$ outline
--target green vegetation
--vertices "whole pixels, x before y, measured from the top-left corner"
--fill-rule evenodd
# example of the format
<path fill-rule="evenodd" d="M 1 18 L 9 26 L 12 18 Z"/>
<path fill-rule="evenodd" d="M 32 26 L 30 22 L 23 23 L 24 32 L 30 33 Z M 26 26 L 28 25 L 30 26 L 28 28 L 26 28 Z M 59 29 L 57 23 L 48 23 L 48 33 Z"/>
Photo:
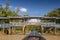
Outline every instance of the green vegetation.
<path fill-rule="evenodd" d="M 0 17 L 8 17 L 19 16 L 19 14 L 14 11 L 10 10 L 10 6 L 9 3 L 6 3 L 4 8 L 0 3 Z M 0 23 L 9 23 L 9 20 L 1 20 Z M 15 10 L 18 11 L 20 10 Z"/>
<path fill-rule="evenodd" d="M 43 16 L 50 17 L 59 17 L 60 19 L 60 8 L 58 8 L 54 10 Z M 60 24 L 60 20 L 56 20 L 56 23 Z M 48 21 L 48 20 L 47 19 L 47 21 Z M 52 21 L 53 23 L 53 20 Z"/>
<path fill-rule="evenodd" d="M 0 17 L 8 17 L 19 16 L 19 14 L 18 16 L 19 8 L 17 8 L 16 12 L 9 9 L 9 3 L 6 3 L 5 8 L 1 6 L 3 5 L 0 5 Z M 54 10 L 43 16 L 50 17 L 60 17 L 60 8 L 58 8 Z M 26 29 L 27 31 L 31 31 L 35 30 L 39 32 L 41 31 L 39 26 L 27 26 Z M 0 23 L 9 23 L 9 20 L 5 20 L 1 22 L 0 20 Z M 44 22 L 54 22 L 55 20 L 51 20 L 53 21 L 49 20 L 44 20 Z M 16 31 L 22 31 L 22 28 L 17 28 Z M 29 15 L 27 13 L 22 16 L 27 17 L 29 16 Z M 56 20 L 56 23 L 59 23 L 60 25 L 60 20 Z M 45 29 L 45 31 L 49 29 L 45 28 L 44 31 Z M 60 30 L 59 28 L 58 30 Z M 0 28 L 0 30 L 1 30 L 1 29 Z M 5 30 L 5 32 L 6 32 L 6 31 Z"/>
<path fill-rule="evenodd" d="M 60 8 L 56 8 L 56 9 L 52 11 L 45 15 L 43 16 L 48 17 L 56 17 L 60 18 Z M 60 20 L 55 20 L 56 24 L 60 24 Z M 49 20 L 51 21 L 46 20 L 46 22 L 54 22 L 54 20 Z M 60 29 L 58 29 L 56 30 L 60 32 Z"/>
<path fill-rule="evenodd" d="M 40 27 L 38 26 L 27 26 L 25 30 L 28 31 L 33 31 L 34 30 L 40 32 Z"/>
<path fill-rule="evenodd" d="M 25 13 L 23 16 L 25 17 L 29 17 L 29 14 Z"/>
<path fill-rule="evenodd" d="M 4 8 L 1 4 L 0 7 L 0 17 L 4 17 L 15 16 L 19 16 L 18 13 L 14 13 L 16 12 L 11 10 L 9 8 L 9 3 L 6 3 L 5 7 Z"/>
<path fill-rule="evenodd" d="M 50 17 L 60 17 L 60 8 L 58 8 L 54 10 L 43 16 Z"/>

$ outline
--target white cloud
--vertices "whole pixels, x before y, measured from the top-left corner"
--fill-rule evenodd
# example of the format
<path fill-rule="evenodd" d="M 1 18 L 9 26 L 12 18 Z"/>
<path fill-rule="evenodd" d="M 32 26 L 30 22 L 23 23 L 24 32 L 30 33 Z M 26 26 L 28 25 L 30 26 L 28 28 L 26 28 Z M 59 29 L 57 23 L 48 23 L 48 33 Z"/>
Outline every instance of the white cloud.
<path fill-rule="evenodd" d="M 20 12 L 27 12 L 27 9 L 25 8 L 20 7 L 20 9 L 19 7 Z M 17 7 L 14 8 L 17 9 Z"/>
<path fill-rule="evenodd" d="M 27 12 L 27 9 L 22 7 L 21 7 L 18 9 L 22 12 Z M 16 9 L 18 8 L 10 5 L 9 8 L 13 8 Z M 4 9 L 6 5 L 3 5 L 3 7 Z"/>
<path fill-rule="evenodd" d="M 23 12 L 27 12 L 27 9 L 25 8 L 20 8 L 20 11 Z"/>

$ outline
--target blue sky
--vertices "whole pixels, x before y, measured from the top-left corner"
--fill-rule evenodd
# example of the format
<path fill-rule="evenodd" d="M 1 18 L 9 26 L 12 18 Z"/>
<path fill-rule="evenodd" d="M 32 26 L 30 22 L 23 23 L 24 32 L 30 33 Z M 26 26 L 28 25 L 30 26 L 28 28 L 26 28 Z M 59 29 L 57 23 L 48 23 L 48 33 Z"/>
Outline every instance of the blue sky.
<path fill-rule="evenodd" d="M 12 10 L 17 10 L 14 8 L 18 7 L 26 9 L 26 12 L 21 11 L 20 10 L 19 15 L 24 15 L 22 14 L 27 13 L 31 16 L 44 16 L 42 15 L 46 14 L 51 11 L 55 9 L 56 8 L 60 8 L 60 0 L 10 0 L 7 2 L 9 2 L 11 7 L 9 8 Z M 5 5 L 6 1 L 7 0 L 0 0 L 0 4 Z"/>

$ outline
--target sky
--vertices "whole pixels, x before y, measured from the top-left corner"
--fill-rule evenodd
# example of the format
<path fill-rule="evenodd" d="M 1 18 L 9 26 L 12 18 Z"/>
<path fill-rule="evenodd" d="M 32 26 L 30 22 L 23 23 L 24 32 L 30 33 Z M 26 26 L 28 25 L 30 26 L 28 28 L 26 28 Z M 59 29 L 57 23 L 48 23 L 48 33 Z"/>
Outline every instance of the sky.
<path fill-rule="evenodd" d="M 19 15 L 22 15 L 26 13 L 30 15 L 31 16 L 43 16 L 49 12 L 51 12 L 53 10 L 57 8 L 60 8 L 60 0 L 8 0 L 8 1 L 10 5 L 10 9 L 14 11 L 16 11 L 16 8 L 19 7 L 20 11 L 19 10 Z M 2 4 L 4 6 L 6 2 L 6 0 L 0 0 L 0 4 Z"/>

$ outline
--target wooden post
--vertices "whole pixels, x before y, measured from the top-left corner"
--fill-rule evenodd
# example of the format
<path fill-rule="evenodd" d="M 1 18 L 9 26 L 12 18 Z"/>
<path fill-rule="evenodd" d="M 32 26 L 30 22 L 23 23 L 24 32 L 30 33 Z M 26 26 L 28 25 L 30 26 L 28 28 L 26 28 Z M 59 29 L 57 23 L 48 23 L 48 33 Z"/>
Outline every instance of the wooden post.
<path fill-rule="evenodd" d="M 56 35 L 56 27 L 54 27 L 54 35 Z M 57 20 L 55 18 L 55 23 L 58 24 L 56 22 Z"/>
<path fill-rule="evenodd" d="M 9 35 L 11 35 L 12 31 L 11 27 L 9 27 Z"/>
<path fill-rule="evenodd" d="M 41 24 L 41 32 L 43 35 L 44 31 L 44 28 Z"/>
<path fill-rule="evenodd" d="M 15 27 L 12 26 L 11 30 L 11 34 L 15 34 Z"/>
<path fill-rule="evenodd" d="M 11 34 L 13 34 L 13 26 L 11 29 Z"/>
<path fill-rule="evenodd" d="M 13 30 L 14 30 L 12 26 L 11 30 L 11 34 L 13 34 Z"/>
<path fill-rule="evenodd" d="M 5 30 L 4 25 L 4 20 L 1 20 L 3 28 L 3 34 L 5 34 L 4 31 Z"/>
<path fill-rule="evenodd" d="M 5 29 L 3 25 L 3 34 L 5 34 L 4 31 Z"/>
<path fill-rule="evenodd" d="M 26 34 L 25 29 L 26 24 L 26 20 L 24 18 L 24 24 L 22 29 L 24 36 Z"/>
<path fill-rule="evenodd" d="M 54 35 L 56 35 L 56 27 L 54 27 Z"/>
<path fill-rule="evenodd" d="M 24 24 L 22 31 L 23 29 L 23 34 L 25 35 L 26 34 L 25 31 L 25 26 Z"/>

